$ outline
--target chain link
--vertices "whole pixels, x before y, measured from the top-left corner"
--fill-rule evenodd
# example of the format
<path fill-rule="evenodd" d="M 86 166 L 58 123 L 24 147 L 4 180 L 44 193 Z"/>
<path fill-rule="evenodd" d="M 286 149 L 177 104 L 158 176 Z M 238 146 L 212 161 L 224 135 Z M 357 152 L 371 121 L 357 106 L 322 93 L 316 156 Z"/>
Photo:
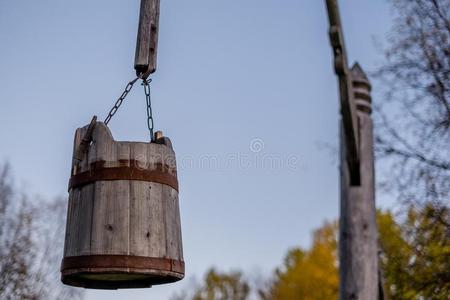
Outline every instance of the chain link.
<path fill-rule="evenodd" d="M 104 123 L 107 125 L 111 119 L 115 114 L 128 94 L 131 90 L 136 81 L 140 78 L 138 77 L 128 83 L 125 89 L 112 108 L 105 119 Z"/>
<path fill-rule="evenodd" d="M 105 119 L 104 123 L 107 125 L 120 107 L 135 83 L 140 79 L 142 79 L 142 85 L 144 86 L 144 90 L 146 98 L 147 110 L 147 125 L 150 132 L 150 140 L 153 141 L 154 139 L 154 133 L 153 135 L 154 127 L 151 104 L 150 87 L 151 79 L 145 79 L 138 77 L 128 83 L 125 89 L 112 108 Z"/>
<path fill-rule="evenodd" d="M 147 108 L 147 125 L 150 132 L 150 140 L 153 141 L 154 137 L 153 131 L 154 129 L 154 122 L 152 113 L 151 100 L 151 95 L 150 84 L 152 80 L 150 79 L 143 79 L 143 81 L 142 85 L 144 86 L 144 90 L 146 98 Z"/>

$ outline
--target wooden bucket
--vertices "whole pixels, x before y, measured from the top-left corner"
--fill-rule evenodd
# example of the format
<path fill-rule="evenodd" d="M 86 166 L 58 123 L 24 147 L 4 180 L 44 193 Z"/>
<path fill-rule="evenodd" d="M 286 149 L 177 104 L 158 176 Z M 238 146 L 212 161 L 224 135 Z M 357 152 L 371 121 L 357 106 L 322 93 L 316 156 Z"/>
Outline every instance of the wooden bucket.
<path fill-rule="evenodd" d="M 178 196 L 178 186 L 175 156 L 170 140 L 157 133 L 160 137 L 153 143 L 115 141 L 105 123 L 93 121 L 90 126 L 76 129 L 74 148 L 74 158 L 69 186 L 69 199 L 64 252 L 61 268 L 62 282 L 69 285 L 88 288 L 111 289 L 149 287 L 153 285 L 174 282 L 184 278 L 184 267 Z"/>

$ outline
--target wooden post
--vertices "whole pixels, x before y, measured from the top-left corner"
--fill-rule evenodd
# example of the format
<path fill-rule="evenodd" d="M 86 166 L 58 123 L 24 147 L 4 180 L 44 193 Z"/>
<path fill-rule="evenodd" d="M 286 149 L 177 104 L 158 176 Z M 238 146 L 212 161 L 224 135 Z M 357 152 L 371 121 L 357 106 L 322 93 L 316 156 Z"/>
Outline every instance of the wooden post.
<path fill-rule="evenodd" d="M 139 23 L 135 59 L 135 68 L 137 76 L 142 78 L 146 78 L 156 70 L 157 53 L 159 21 L 160 0 L 141 0 Z"/>
<path fill-rule="evenodd" d="M 346 143 L 343 137 L 343 132 L 341 128 L 341 161 L 340 165 L 341 177 L 341 208 L 339 245 L 340 267 L 340 300 L 379 300 L 378 289 L 379 277 L 378 260 L 378 249 L 376 219 L 374 178 L 373 131 L 373 123 L 371 117 L 371 109 L 370 82 L 357 62 L 353 67 L 350 74 L 353 82 L 353 90 L 359 123 L 360 143 L 360 185 L 351 185 L 347 161 Z"/>
<path fill-rule="evenodd" d="M 347 62 L 347 56 L 341 23 L 339 10 L 337 0 L 326 0 L 330 27 L 329 32 L 330 40 L 333 51 L 335 72 L 338 77 L 339 82 L 340 104 L 342 119 L 343 138 L 345 142 L 346 150 L 346 159 L 349 169 L 350 182 L 353 184 L 360 184 L 359 147 L 358 123 L 357 114 L 353 97 L 352 85 L 350 73 Z"/>

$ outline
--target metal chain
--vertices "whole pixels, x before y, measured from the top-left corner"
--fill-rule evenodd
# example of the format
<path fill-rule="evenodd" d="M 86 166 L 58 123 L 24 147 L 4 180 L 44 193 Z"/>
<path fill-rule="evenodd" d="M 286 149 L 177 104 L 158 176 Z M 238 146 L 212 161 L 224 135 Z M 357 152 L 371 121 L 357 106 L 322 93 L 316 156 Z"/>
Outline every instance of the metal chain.
<path fill-rule="evenodd" d="M 136 81 L 139 80 L 139 77 L 138 77 L 133 80 L 129 82 L 125 88 L 125 89 L 112 108 L 105 119 L 104 123 L 107 125 L 111 119 L 115 114 L 128 94 L 131 90 Z"/>
<path fill-rule="evenodd" d="M 131 90 L 133 86 L 137 80 L 141 79 L 143 80 L 142 85 L 144 86 L 144 90 L 146 98 L 147 110 L 147 125 L 150 132 L 150 140 L 153 141 L 154 139 L 153 135 L 154 126 L 151 103 L 150 88 L 151 79 L 145 79 L 138 77 L 128 83 L 125 89 L 112 108 L 105 119 L 104 123 L 107 125 L 111 119 L 115 114 Z"/>
<path fill-rule="evenodd" d="M 144 90 L 146 98 L 147 108 L 147 125 L 150 132 L 150 140 L 153 141 L 154 137 L 153 131 L 154 129 L 154 122 L 152 114 L 151 99 L 151 95 L 150 84 L 152 80 L 150 79 L 143 79 L 143 81 L 142 85 L 144 86 Z"/>

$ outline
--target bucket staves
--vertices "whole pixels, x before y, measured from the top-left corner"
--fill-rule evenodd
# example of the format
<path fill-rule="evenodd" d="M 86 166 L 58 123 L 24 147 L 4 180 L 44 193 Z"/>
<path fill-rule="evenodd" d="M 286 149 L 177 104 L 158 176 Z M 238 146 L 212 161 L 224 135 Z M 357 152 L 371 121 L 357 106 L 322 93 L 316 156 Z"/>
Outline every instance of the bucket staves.
<path fill-rule="evenodd" d="M 61 268 L 62 280 L 64 284 L 88 288 L 112 289 L 149 287 L 153 285 L 175 282 L 184 278 L 184 267 L 178 194 L 178 185 L 175 155 L 170 140 L 166 137 L 160 137 L 153 143 L 115 141 L 106 125 L 101 122 L 96 122 L 86 150 L 81 156 L 78 151 L 89 126 L 77 129 L 74 144 L 74 157 L 69 185 L 69 199 L 64 252 Z"/>

